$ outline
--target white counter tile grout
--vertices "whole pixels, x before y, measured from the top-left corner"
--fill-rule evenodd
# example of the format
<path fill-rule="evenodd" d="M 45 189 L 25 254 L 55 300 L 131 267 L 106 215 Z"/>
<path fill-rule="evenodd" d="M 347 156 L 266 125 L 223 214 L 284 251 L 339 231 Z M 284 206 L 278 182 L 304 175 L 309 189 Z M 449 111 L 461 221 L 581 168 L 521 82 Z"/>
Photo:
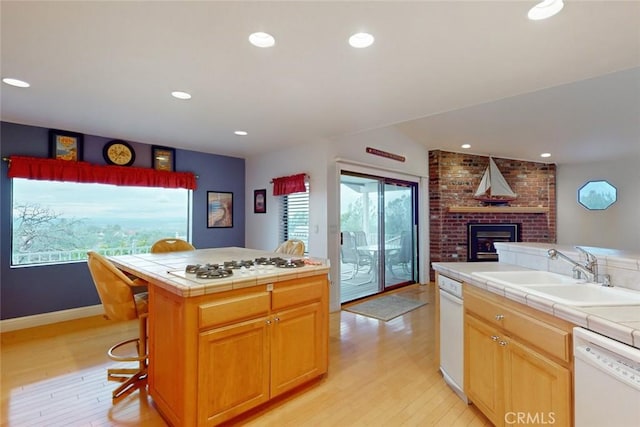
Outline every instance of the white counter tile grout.
<path fill-rule="evenodd" d="M 533 295 L 515 288 L 511 288 L 472 276 L 472 272 L 505 271 L 525 271 L 530 269 L 522 266 L 498 262 L 467 263 L 463 262 L 445 262 L 441 263 L 433 263 L 433 268 L 438 272 L 452 278 L 505 297 L 560 318 L 635 347 L 640 348 L 640 330 L 635 326 L 635 322 L 617 321 L 617 317 L 611 315 L 611 311 L 626 307 L 634 307 L 640 309 L 640 305 L 634 306 L 606 307 L 596 314 L 591 310 L 595 307 L 580 307 L 561 304 L 537 295 Z"/>
<path fill-rule="evenodd" d="M 330 266 L 329 260 L 311 259 L 315 264 L 292 269 L 266 268 L 259 268 L 247 273 L 237 273 L 229 277 L 218 279 L 198 279 L 176 274 L 184 271 L 187 264 L 198 264 L 217 263 L 221 264 L 225 261 L 251 259 L 262 257 L 303 258 L 288 255 L 250 249 L 230 247 L 232 248 L 215 248 L 193 251 L 156 254 L 144 254 L 107 257 L 118 267 L 131 273 L 137 272 L 140 267 L 144 267 L 145 274 L 141 278 L 172 293 L 184 297 L 193 297 L 253 286 L 264 285 L 280 281 L 311 276 L 323 273 L 328 273 Z"/>

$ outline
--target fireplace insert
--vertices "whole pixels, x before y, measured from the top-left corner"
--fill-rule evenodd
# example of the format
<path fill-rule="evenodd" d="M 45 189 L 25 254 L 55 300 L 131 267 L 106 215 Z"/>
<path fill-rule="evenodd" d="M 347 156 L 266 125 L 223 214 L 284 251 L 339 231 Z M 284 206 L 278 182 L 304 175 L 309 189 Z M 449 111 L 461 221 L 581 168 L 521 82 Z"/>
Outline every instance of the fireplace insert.
<path fill-rule="evenodd" d="M 507 224 L 477 223 L 467 223 L 467 234 L 468 242 L 467 246 L 468 252 L 467 260 L 471 262 L 488 261 L 498 261 L 498 255 L 493 242 L 516 242 L 520 241 L 520 224 L 511 223 Z"/>

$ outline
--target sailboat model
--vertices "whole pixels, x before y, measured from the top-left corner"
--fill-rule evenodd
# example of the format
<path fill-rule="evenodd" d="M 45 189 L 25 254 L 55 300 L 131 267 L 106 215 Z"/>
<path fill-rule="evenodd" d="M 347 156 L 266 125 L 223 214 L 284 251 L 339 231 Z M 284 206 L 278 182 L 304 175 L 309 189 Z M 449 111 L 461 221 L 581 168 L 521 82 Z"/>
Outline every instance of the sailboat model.
<path fill-rule="evenodd" d="M 517 198 L 517 196 L 512 190 L 506 181 L 492 158 L 490 157 L 488 166 L 475 193 L 474 198 L 489 204 L 504 204 Z"/>

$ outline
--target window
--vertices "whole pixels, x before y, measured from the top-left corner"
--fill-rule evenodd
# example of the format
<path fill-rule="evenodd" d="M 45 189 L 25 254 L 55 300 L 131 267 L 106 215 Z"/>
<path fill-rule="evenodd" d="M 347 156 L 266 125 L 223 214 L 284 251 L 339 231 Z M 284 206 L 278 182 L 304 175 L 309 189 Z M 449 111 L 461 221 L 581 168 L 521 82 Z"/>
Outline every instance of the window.
<path fill-rule="evenodd" d="M 607 181 L 589 181 L 578 190 L 578 202 L 584 207 L 589 210 L 604 210 L 610 207 L 617 199 L 617 189 Z"/>
<path fill-rule="evenodd" d="M 290 239 L 298 239 L 303 241 L 305 245 L 306 251 L 308 251 L 309 237 L 309 184 L 305 182 L 306 192 L 294 193 L 285 196 L 281 196 L 280 213 L 281 217 L 280 232 L 280 241 L 283 242 Z"/>
<path fill-rule="evenodd" d="M 12 182 L 12 266 L 71 262 L 85 260 L 87 250 L 94 250 L 106 255 L 114 255 L 138 253 L 147 253 L 154 242 L 162 238 L 175 237 L 188 240 L 191 197 L 191 190 L 167 188 L 120 186 L 101 184 L 45 181 L 14 178 Z"/>

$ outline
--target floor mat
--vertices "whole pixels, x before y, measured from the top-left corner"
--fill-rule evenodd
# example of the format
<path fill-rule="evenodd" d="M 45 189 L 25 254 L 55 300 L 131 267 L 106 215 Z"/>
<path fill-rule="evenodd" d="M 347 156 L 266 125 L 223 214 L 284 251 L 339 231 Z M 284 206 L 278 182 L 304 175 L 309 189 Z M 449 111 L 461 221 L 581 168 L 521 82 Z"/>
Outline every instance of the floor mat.
<path fill-rule="evenodd" d="M 393 295 L 389 295 L 373 299 L 343 309 L 344 310 L 385 321 L 390 320 L 427 304 L 428 303 L 415 299 Z"/>

